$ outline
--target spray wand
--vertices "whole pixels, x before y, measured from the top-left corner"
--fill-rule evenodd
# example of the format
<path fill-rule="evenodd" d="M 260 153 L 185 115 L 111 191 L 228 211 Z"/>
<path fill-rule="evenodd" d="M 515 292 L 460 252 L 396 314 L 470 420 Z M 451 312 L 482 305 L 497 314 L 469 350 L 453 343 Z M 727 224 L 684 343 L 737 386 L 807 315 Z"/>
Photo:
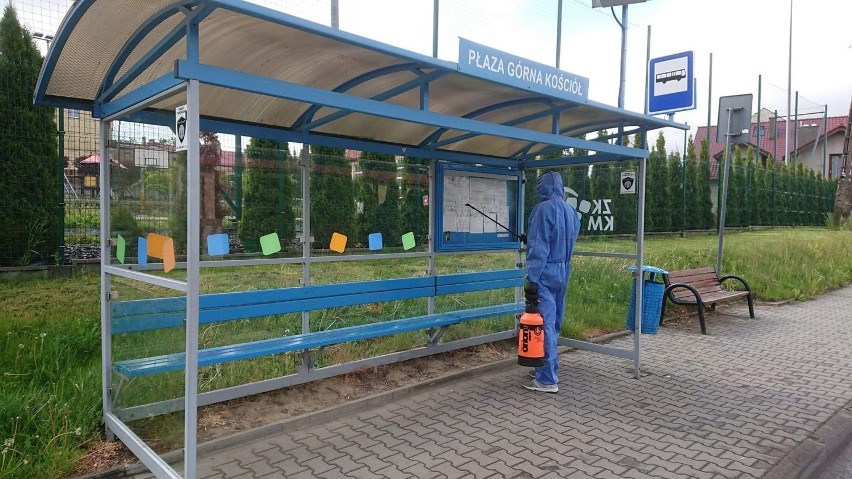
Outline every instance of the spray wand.
<path fill-rule="evenodd" d="M 492 218 L 477 208 L 466 202 L 465 206 L 469 207 L 477 212 L 483 216 L 513 235 L 517 238 L 526 245 L 527 237 L 525 233 L 519 235 L 502 224 L 497 221 L 496 219 Z"/>

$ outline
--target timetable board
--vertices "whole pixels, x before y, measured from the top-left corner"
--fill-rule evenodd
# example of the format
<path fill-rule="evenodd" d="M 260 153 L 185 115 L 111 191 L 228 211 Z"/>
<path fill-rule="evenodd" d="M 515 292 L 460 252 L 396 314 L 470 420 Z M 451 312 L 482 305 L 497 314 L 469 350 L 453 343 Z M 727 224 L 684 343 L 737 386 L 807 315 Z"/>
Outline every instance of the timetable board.
<path fill-rule="evenodd" d="M 520 224 L 519 220 L 521 172 L 501 170 L 484 167 L 454 165 L 439 163 L 436 176 L 436 195 L 437 199 L 435 221 L 436 251 L 491 249 L 517 249 L 520 245 L 515 233 L 520 234 Z"/>

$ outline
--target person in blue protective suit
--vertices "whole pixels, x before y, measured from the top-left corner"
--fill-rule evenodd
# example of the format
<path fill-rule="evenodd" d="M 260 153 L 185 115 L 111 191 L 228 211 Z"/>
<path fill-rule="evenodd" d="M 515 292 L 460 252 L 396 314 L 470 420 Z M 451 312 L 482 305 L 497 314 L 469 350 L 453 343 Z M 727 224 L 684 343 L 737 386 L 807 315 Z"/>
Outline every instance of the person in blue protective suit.
<path fill-rule="evenodd" d="M 539 202 L 531 212 L 526 237 L 527 242 L 526 265 L 526 288 L 537 290 L 539 301 L 539 310 L 544 322 L 545 342 L 544 346 L 545 364 L 535 369 L 533 382 L 523 387 L 531 390 L 554 393 L 558 392 L 558 368 L 557 344 L 563 321 L 565 297 L 570 274 L 572 253 L 580 230 L 580 223 L 576 210 L 564 200 L 564 192 L 562 178 L 558 173 L 550 171 L 538 177 L 536 183 L 539 198 Z"/>

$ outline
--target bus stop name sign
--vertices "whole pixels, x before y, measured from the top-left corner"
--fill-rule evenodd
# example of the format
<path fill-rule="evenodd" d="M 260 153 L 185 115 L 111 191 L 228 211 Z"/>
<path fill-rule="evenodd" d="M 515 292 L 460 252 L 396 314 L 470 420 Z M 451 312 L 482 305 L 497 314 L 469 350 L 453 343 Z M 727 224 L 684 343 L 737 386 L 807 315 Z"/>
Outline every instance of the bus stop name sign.
<path fill-rule="evenodd" d="M 589 79 L 584 77 L 482 45 L 463 38 L 459 38 L 459 50 L 458 71 L 464 73 L 500 83 L 507 84 L 550 96 L 587 104 L 588 96 Z"/>
<path fill-rule="evenodd" d="M 649 60 L 649 95 L 648 114 L 669 113 L 696 108 L 696 97 L 694 75 L 694 61 L 692 50 Z"/>

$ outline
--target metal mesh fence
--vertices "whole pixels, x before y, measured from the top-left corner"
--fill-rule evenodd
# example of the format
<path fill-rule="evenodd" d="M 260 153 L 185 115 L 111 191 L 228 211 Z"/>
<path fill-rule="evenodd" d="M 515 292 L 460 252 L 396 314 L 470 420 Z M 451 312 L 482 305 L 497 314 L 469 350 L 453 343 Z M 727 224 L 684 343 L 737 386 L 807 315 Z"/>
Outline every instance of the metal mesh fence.
<path fill-rule="evenodd" d="M 593 9 L 585 0 L 562 1 L 561 51 L 556 54 L 558 0 L 441 2 L 433 38 L 434 2 L 430 0 L 406 2 L 375 14 L 379 3 L 339 0 L 336 18 L 331 12 L 332 2 L 259 0 L 255 3 L 428 55 L 456 60 L 459 36 L 590 77 L 594 72 L 583 70 L 610 56 L 615 64 L 620 50 L 620 29 L 609 9 Z M 336 233 L 346 237 L 344 254 L 369 251 L 377 245 L 379 231 L 384 251 L 423 251 L 427 233 L 428 171 L 425 161 L 315 148 L 311 150 L 312 230 L 314 255 L 339 254 L 330 248 Z M 41 136 L 53 145 L 40 158 L 53 177 L 43 187 L 34 185 L 36 168 L 14 167 L 4 160 L 4 174 L 22 191 L 48 190 L 55 193 L 28 203 L 30 212 L 41 211 L 43 221 L 24 220 L 9 200 L 0 203 L 0 214 L 26 222 L 18 231 L 52 230 L 51 239 L 36 245 L 18 233 L 14 246 L 0 246 L 2 264 L 21 264 L 36 261 L 78 261 L 97 258 L 99 218 L 98 203 L 98 125 L 87 111 L 52 108 L 50 118 L 43 118 Z M 303 179 L 297 162 L 302 145 L 251 146 L 252 139 L 217 134 L 218 156 L 205 179 L 208 190 L 204 231 L 228 233 L 231 254 L 263 255 L 260 237 L 275 232 L 281 241 L 279 256 L 301 255 Z M 121 122 L 112 129 L 116 179 L 110 194 L 119 199 L 114 218 L 150 231 L 171 232 L 177 210 L 173 176 L 177 157 L 173 149 L 173 133 L 166 128 Z M 766 169 L 734 163 L 732 176 L 746 180 L 731 193 L 732 208 L 744 211 L 728 217 L 739 226 L 795 224 L 819 224 L 833 187 L 796 170 Z M 660 168 L 649 169 L 649 232 L 712 229 L 717 190 L 696 184 L 717 179 L 716 156 L 710 156 L 710 178 L 703 177 L 702 162 L 673 160 L 664 153 Z M 617 192 L 619 173 L 636 169 L 632 164 L 566 169 L 566 198 L 585 210 L 584 234 L 628 234 L 635 230 L 635 200 Z M 817 151 L 813 131 L 824 131 L 827 126 L 819 113 L 822 106 L 800 95 L 792 115 L 786 115 L 786 90 L 764 80 L 760 108 L 774 114 L 760 120 L 763 155 L 781 158 L 786 147 L 779 120 L 789 116 L 792 129 L 790 143 L 803 164 L 834 179 L 834 160 Z M 62 19 L 72 4 L 72 0 L 14 0 L 12 4 L 37 50 L 45 54 Z M 7 66 L 0 92 L 7 97 L 14 85 L 29 82 L 20 102 L 30 101 L 39 67 L 38 63 Z M 643 76 L 640 55 L 631 55 L 626 103 L 627 108 L 641 111 Z M 4 105 L 4 137 L 16 143 L 33 143 L 22 120 Z M 590 98 L 612 104 L 618 96 L 618 78 L 608 75 L 596 78 Z M 630 22 L 627 42 L 635 52 L 645 47 L 645 30 Z M 678 159 L 685 149 L 683 133 L 672 130 L 662 132 Z M 780 205 L 820 205 L 817 211 L 778 218 Z M 589 31 L 608 32 L 594 48 L 574 48 Z M 606 215 L 592 214 L 610 207 L 613 224 Z M 261 184 L 267 185 L 269 193 L 252 192 Z M 528 200 L 534 202 L 534 190 L 527 190 Z"/>

